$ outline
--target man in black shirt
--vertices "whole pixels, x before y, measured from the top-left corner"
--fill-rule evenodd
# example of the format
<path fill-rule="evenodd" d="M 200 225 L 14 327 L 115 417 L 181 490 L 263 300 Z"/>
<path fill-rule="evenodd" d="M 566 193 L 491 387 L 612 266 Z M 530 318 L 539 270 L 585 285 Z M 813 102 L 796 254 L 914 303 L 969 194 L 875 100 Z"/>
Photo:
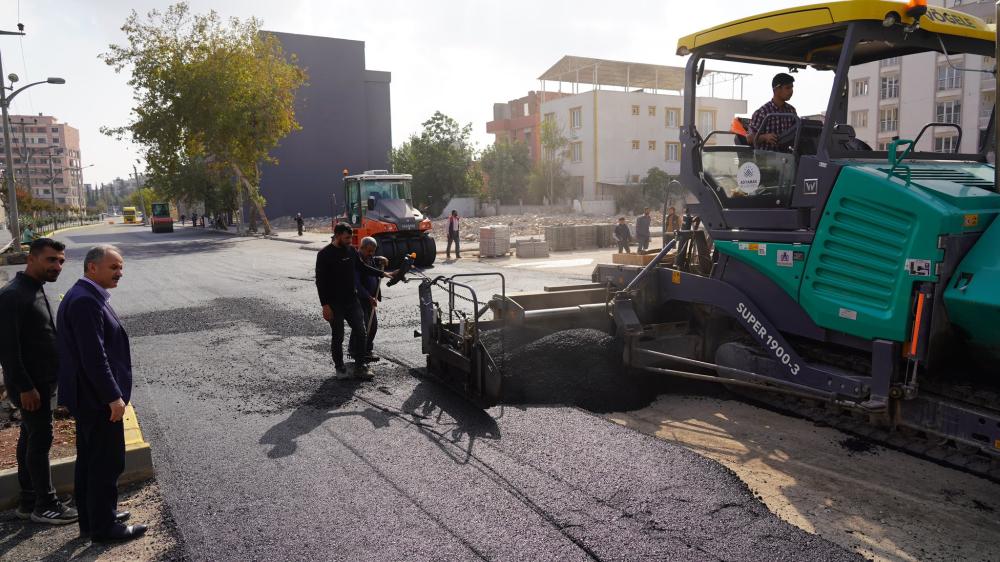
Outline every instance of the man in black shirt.
<path fill-rule="evenodd" d="M 55 393 L 58 365 L 56 345 L 56 330 L 49 302 L 43 288 L 44 283 L 57 281 L 65 259 L 63 243 L 47 238 L 40 238 L 31 243 L 26 269 L 0 290 L 0 364 L 3 368 L 4 382 L 13 405 L 21 410 L 22 418 L 17 450 L 18 479 L 22 496 L 16 512 L 18 517 L 48 524 L 66 524 L 78 521 L 77 511 L 59 502 L 52 484 L 49 457 L 53 436 L 52 400 Z"/>
<path fill-rule="evenodd" d="M 337 374 L 346 374 L 343 356 L 344 322 L 350 326 L 349 354 L 355 360 L 356 372 L 361 377 L 371 376 L 366 373 L 367 337 L 363 315 L 356 288 L 356 275 L 363 277 L 382 277 L 391 278 L 391 274 L 364 264 L 357 250 L 351 246 L 352 228 L 345 224 L 336 224 L 332 242 L 318 253 L 316 264 L 316 283 L 323 312 L 323 318 L 331 323 L 332 331 L 331 350 Z"/>
<path fill-rule="evenodd" d="M 651 209 L 646 207 L 643 214 L 638 217 L 636 221 L 636 237 L 638 241 L 638 250 L 640 253 L 648 249 L 650 242 Z"/>

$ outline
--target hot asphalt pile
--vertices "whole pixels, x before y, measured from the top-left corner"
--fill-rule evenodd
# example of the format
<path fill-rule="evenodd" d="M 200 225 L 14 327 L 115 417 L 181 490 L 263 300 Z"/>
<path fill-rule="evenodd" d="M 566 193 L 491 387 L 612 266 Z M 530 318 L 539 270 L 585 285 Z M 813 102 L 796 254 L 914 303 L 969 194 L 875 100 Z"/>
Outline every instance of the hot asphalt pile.
<path fill-rule="evenodd" d="M 613 337 L 604 332 L 591 329 L 572 329 L 550 333 L 534 328 L 520 328 L 489 331 L 482 336 L 482 341 L 503 372 L 503 401 L 508 404 L 558 404 L 578 406 L 596 412 L 605 412 L 635 409 L 647 405 L 657 394 L 649 377 L 630 372 L 620 364 L 620 352 Z"/>

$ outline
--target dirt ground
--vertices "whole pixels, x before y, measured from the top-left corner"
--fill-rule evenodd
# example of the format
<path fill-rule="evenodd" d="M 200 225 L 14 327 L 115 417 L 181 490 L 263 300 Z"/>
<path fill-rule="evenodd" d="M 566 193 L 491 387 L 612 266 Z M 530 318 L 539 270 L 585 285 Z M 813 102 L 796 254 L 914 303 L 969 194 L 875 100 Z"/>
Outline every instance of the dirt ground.
<path fill-rule="evenodd" d="M 75 425 L 73 419 L 56 419 L 53 428 L 53 442 L 50 454 L 50 458 L 54 460 L 75 455 Z M 0 423 L 0 470 L 16 467 L 16 447 L 20 430 L 19 421 L 6 420 Z"/>
<path fill-rule="evenodd" d="M 0 562 L 20 562 L 40 560 L 60 560 L 116 562 L 158 562 L 187 560 L 173 520 L 163 501 L 158 485 L 153 479 L 130 487 L 120 494 L 119 509 L 131 511 L 130 523 L 145 523 L 150 527 L 146 535 L 131 542 L 120 544 L 99 545 L 80 538 L 78 526 L 74 524 L 57 527 L 17 519 L 12 509 L 0 514 Z"/>
<path fill-rule="evenodd" d="M 987 480 L 848 436 L 840 431 L 733 400 L 666 395 L 645 409 L 607 415 L 612 421 L 683 445 L 732 469 L 781 519 L 877 561 L 961 561 L 1000 560 L 1000 486 Z"/>

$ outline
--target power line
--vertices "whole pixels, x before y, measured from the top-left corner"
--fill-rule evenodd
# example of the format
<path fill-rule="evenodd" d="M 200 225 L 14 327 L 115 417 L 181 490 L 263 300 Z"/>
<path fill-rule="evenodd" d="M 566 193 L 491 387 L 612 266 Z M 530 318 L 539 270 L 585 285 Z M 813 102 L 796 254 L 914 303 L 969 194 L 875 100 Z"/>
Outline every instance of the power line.
<path fill-rule="evenodd" d="M 26 62 L 23 45 L 23 36 L 19 36 L 19 44 L 22 61 L 22 67 L 26 79 L 30 74 L 27 67 Z M 28 104 L 33 116 L 35 113 L 35 109 L 33 105 L 33 99 L 30 91 L 26 91 L 28 98 Z M 21 23 L 20 0 L 17 1 L 17 17 L 18 23 Z"/>

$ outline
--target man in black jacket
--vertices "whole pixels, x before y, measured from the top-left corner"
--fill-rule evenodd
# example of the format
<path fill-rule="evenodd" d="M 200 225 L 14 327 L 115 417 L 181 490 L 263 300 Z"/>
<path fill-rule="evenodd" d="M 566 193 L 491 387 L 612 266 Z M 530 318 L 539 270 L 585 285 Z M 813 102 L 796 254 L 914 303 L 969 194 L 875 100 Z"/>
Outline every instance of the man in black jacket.
<path fill-rule="evenodd" d="M 22 411 L 22 419 L 17 449 L 18 480 L 21 490 L 21 500 L 16 512 L 17 517 L 50 524 L 66 524 L 78 521 L 77 511 L 59 502 L 52 484 L 49 457 L 53 436 L 52 400 L 55 393 L 58 365 L 56 346 L 56 330 L 50 305 L 43 287 L 44 283 L 57 281 L 65 261 L 64 244 L 48 238 L 40 238 L 31 243 L 26 269 L 0 290 L 0 364 L 3 368 L 4 380 L 11 402 Z"/>
<path fill-rule="evenodd" d="M 619 217 L 618 223 L 614 229 L 613 233 L 618 245 L 618 253 L 630 253 L 631 233 L 624 217 Z"/>
<path fill-rule="evenodd" d="M 319 252 L 316 263 L 316 283 L 322 308 L 323 318 L 331 324 L 332 330 L 331 350 L 337 374 L 346 374 L 343 355 L 344 324 L 345 320 L 352 329 L 349 344 L 349 354 L 355 361 L 357 375 L 366 378 L 371 375 L 366 372 L 367 338 L 362 309 L 358 299 L 356 283 L 356 274 L 365 277 L 391 278 L 391 274 L 364 264 L 357 250 L 351 246 L 352 228 L 348 225 L 340 223 L 335 226 L 331 243 Z"/>
<path fill-rule="evenodd" d="M 638 217 L 636 221 L 636 236 L 638 243 L 638 250 L 640 253 L 645 251 L 648 249 L 650 242 L 651 209 L 647 207 L 644 210 L 643 214 Z"/>

